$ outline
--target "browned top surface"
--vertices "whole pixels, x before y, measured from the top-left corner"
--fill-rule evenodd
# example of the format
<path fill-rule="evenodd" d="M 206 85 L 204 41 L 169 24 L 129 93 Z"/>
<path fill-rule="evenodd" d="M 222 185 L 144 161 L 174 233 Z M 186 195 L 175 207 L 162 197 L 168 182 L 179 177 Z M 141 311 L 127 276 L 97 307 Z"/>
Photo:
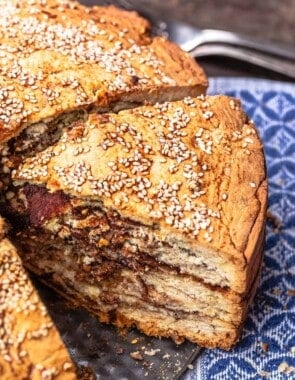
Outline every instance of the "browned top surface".
<path fill-rule="evenodd" d="M 45 308 L 41 302 L 37 293 L 33 287 L 23 267 L 15 249 L 7 239 L 1 239 L 0 244 L 0 379 L 47 379 L 74 380 L 76 377 L 73 364 Z M 1 230 L 1 235 L 3 230 L 3 220 L 0 218 Z"/>
<path fill-rule="evenodd" d="M 35 0 L 26 2 L 14 0 L 1 0 L 0 25 L 0 143 L 18 134 L 26 124 L 53 117 L 62 112 L 93 104 L 105 109 L 114 99 L 118 99 L 122 93 L 135 93 L 157 88 L 162 89 L 180 86 L 204 86 L 204 91 L 207 84 L 204 73 L 193 60 L 176 46 L 160 38 L 151 39 L 147 33 L 148 23 L 135 13 L 122 11 L 112 7 L 103 7 L 87 8 L 74 1 L 64 0 Z"/>
<path fill-rule="evenodd" d="M 76 124 L 73 129 L 65 133 L 59 142 L 33 158 L 27 159 L 14 175 L 14 179 L 28 181 L 35 184 L 43 184 L 51 191 L 62 190 L 72 196 L 102 201 L 105 207 L 110 207 L 119 211 L 122 216 L 132 218 L 144 223 L 159 225 L 160 238 L 164 239 L 173 234 L 193 244 L 197 241 L 206 247 L 216 249 L 239 260 L 244 260 L 243 254 L 247 246 L 249 235 L 261 210 L 265 208 L 266 192 L 258 200 L 257 193 L 265 177 L 264 157 L 261 144 L 254 126 L 241 109 L 239 101 L 223 96 L 214 97 L 188 98 L 181 101 L 137 108 L 133 110 L 122 111 L 118 114 L 90 115 L 86 124 Z M 254 228 L 262 229 L 263 219 Z"/>

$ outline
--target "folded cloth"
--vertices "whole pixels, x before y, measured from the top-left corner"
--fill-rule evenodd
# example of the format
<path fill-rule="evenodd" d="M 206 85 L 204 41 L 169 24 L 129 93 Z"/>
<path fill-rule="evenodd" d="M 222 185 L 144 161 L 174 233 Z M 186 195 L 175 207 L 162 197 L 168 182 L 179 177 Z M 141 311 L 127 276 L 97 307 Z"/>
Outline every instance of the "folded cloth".
<path fill-rule="evenodd" d="M 229 353 L 222 350 L 206 350 L 186 376 L 185 380 L 227 380 L 269 379 L 274 380 L 295 378 L 295 196 L 295 84 L 290 84 L 263 80 L 218 78 L 210 82 L 210 94 L 222 93 L 241 98 L 245 110 L 254 121 L 260 133 L 264 144 L 269 178 L 269 206 L 265 256 L 260 285 L 240 342 Z"/>

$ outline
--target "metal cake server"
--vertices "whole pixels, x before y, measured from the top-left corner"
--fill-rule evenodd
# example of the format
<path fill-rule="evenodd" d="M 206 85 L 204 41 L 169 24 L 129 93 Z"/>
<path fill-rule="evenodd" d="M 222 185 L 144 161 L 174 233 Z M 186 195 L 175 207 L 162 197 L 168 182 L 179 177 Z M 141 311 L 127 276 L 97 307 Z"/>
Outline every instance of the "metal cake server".
<path fill-rule="evenodd" d="M 108 4 L 113 4 L 129 10 L 136 10 L 151 22 L 153 34 L 164 35 L 182 47 L 182 49 L 190 53 L 194 58 L 209 56 L 224 56 L 233 58 L 259 66 L 286 76 L 295 80 L 295 46 L 276 45 L 275 43 L 268 41 L 264 41 L 251 37 L 244 36 L 236 33 L 221 30 L 207 29 L 199 29 L 185 23 L 171 20 L 164 20 L 157 16 L 153 16 L 154 13 L 150 11 L 148 1 L 122 0 L 79 0 L 87 5 Z"/>
<path fill-rule="evenodd" d="M 149 19 L 152 23 L 154 32 L 168 37 L 182 47 L 182 49 L 188 52 L 194 57 L 202 57 L 216 55 L 229 57 L 241 60 L 279 73 L 295 79 L 295 47 L 289 46 L 277 45 L 271 42 L 258 40 L 235 33 L 220 30 L 208 29 L 201 30 L 184 23 L 175 21 L 160 21 Z"/>

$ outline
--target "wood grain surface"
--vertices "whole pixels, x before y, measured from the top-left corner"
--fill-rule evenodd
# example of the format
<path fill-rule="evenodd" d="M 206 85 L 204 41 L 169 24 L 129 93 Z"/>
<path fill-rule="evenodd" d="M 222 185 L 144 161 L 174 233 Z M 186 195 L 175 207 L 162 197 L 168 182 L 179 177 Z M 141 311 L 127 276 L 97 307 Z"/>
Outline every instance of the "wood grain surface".
<path fill-rule="evenodd" d="M 172 19 L 180 21 L 184 21 L 199 28 L 209 28 L 222 29 L 241 33 L 261 39 L 267 39 L 274 42 L 288 44 L 292 45 L 295 49 L 295 0 L 250 0 L 246 1 L 236 0 L 112 0 L 108 1 L 98 0 L 79 0 L 88 5 L 103 3 L 109 3 L 118 4 L 128 9 L 134 9 L 146 15 L 149 15 L 154 18 L 167 19 Z M 263 69 L 231 59 L 216 57 L 213 57 L 199 60 L 209 76 L 247 76 L 280 80 L 291 80 L 285 77 Z"/>

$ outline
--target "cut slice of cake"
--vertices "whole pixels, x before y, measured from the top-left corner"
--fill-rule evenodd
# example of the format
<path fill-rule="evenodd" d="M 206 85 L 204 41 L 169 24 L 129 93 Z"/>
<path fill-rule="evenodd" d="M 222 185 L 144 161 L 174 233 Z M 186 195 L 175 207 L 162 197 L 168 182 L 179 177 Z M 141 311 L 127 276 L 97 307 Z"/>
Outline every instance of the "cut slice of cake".
<path fill-rule="evenodd" d="M 266 173 L 262 146 L 254 126 L 241 109 L 239 101 L 224 96 L 196 98 L 186 97 L 183 101 L 169 102 L 101 115 L 90 113 L 84 121 L 72 123 L 55 144 L 30 158 L 25 159 L 13 173 L 14 186 L 9 189 L 7 213 L 13 218 L 24 264 L 45 282 L 70 299 L 74 299 L 99 316 L 100 320 L 113 323 L 118 326 L 134 325 L 147 334 L 171 337 L 178 341 L 188 339 L 203 346 L 229 349 L 237 340 L 250 303 L 256 289 L 263 250 L 267 192 Z"/>
<path fill-rule="evenodd" d="M 0 220 L 0 378 L 5 380 L 48 379 L 72 380 L 76 379 L 75 368 L 69 355 L 52 321 L 31 282 L 14 247 L 5 236 L 5 226 L 2 218 Z"/>

